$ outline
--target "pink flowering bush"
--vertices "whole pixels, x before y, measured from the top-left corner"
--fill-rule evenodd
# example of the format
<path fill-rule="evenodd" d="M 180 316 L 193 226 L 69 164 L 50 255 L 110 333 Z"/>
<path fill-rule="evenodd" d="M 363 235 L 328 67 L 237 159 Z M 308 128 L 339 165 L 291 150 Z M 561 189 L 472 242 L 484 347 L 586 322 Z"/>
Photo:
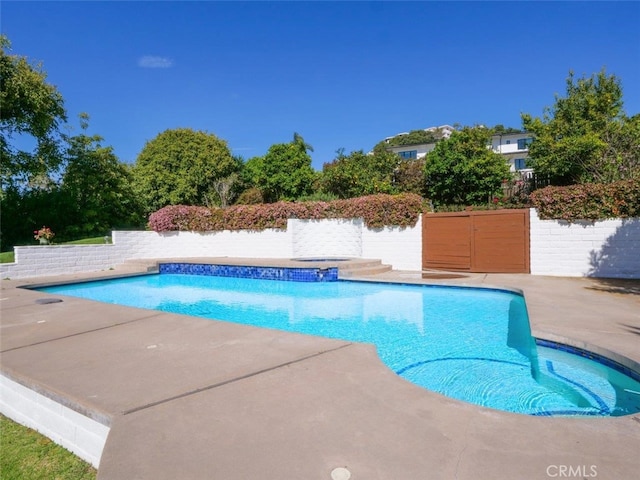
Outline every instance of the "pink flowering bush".
<path fill-rule="evenodd" d="M 582 219 L 589 220 L 597 220 L 611 218 L 623 218 L 640 216 L 640 180 L 626 180 L 605 184 L 588 183 L 563 187 L 550 186 L 534 191 L 530 196 L 531 203 L 538 211 L 540 218 L 547 219 L 559 219 L 570 221 Z"/>
<path fill-rule="evenodd" d="M 384 194 L 378 194 L 353 199 L 325 202 L 321 201 L 303 202 L 280 202 L 269 204 L 245 205 L 236 205 L 225 209 L 177 205 L 165 207 L 152 214 L 149 219 L 149 227 L 156 232 L 181 230 L 187 231 L 254 230 L 263 230 L 268 228 L 285 229 L 288 218 L 307 219 L 347 218 L 363 218 L 366 225 L 372 229 L 387 226 L 406 227 L 415 225 L 423 208 L 423 198 L 415 194 L 403 194 L 395 196 Z"/>
<path fill-rule="evenodd" d="M 200 231 L 215 230 L 216 221 L 217 217 L 214 211 L 206 207 L 175 205 L 167 206 L 151 214 L 149 220 L 149 224 L 150 228 L 156 231 L 173 231 L 177 230 L 190 231 Z"/>

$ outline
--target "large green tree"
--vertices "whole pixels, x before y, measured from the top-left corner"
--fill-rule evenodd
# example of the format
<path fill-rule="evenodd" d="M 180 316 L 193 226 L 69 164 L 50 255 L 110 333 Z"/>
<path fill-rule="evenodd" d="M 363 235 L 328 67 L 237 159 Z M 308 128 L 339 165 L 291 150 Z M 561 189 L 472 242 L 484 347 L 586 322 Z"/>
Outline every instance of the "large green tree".
<path fill-rule="evenodd" d="M 183 204 L 188 205 L 204 205 L 211 202 L 211 196 L 217 196 L 213 182 L 227 177 L 238 170 L 239 164 L 232 156 L 226 142 L 210 133 L 184 128 L 166 130 L 147 143 L 137 158 L 134 168 L 135 187 L 144 205 L 147 214 L 169 205 Z"/>
<path fill-rule="evenodd" d="M 269 203 L 284 200 L 291 201 L 312 193 L 317 173 L 312 169 L 311 158 L 307 152 L 312 149 L 299 134 L 295 133 L 293 140 L 289 143 L 275 144 L 271 146 L 265 156 L 251 159 L 247 162 L 245 176 L 250 179 L 251 183 L 261 191 L 265 202 Z"/>
<path fill-rule="evenodd" d="M 461 130 L 453 132 L 450 138 L 438 142 L 433 151 L 427 154 L 425 162 L 425 192 L 430 200 L 437 205 L 455 204 L 462 205 L 485 204 L 490 198 L 501 194 L 502 181 L 510 177 L 509 166 L 503 157 L 487 148 L 491 134 L 491 130 L 480 127 L 466 127 Z"/>
<path fill-rule="evenodd" d="M 369 154 L 365 154 L 362 150 L 352 152 L 348 155 L 344 155 L 344 150 L 338 150 L 336 159 L 329 163 L 324 163 L 321 182 L 323 191 L 333 194 L 341 198 L 349 198 L 380 193 L 397 193 L 397 189 L 394 183 L 394 176 L 401 161 L 398 155 L 380 148 Z"/>
<path fill-rule="evenodd" d="M 65 227 L 62 232 L 68 238 L 80 238 L 107 234 L 114 228 L 138 227 L 144 224 L 141 205 L 136 196 L 133 188 L 131 168 L 118 160 L 111 147 L 102 145 L 102 137 L 96 135 L 88 136 L 88 115 L 81 114 L 81 122 L 82 134 L 68 138 L 68 147 L 66 153 L 66 166 L 61 185 L 61 193 L 66 205 Z"/>
<path fill-rule="evenodd" d="M 81 118 L 81 134 L 65 136 L 62 153 L 63 160 L 60 166 L 60 175 L 46 182 L 42 182 L 38 188 L 21 189 L 15 188 L 8 189 L 2 199 L 2 249 L 7 250 L 15 245 L 33 243 L 33 231 L 45 225 L 51 228 L 56 234 L 55 240 L 60 242 L 95 236 L 107 235 L 113 228 L 123 228 L 140 227 L 144 225 L 144 218 L 132 186 L 131 168 L 118 160 L 111 147 L 103 146 L 101 136 L 87 134 L 88 116 L 82 113 Z"/>
<path fill-rule="evenodd" d="M 566 81 L 566 93 L 564 97 L 556 96 L 554 106 L 545 108 L 542 118 L 522 114 L 523 129 L 534 134 L 535 139 L 529 148 L 529 162 L 537 174 L 549 178 L 552 184 L 562 185 L 593 182 L 608 182 L 629 178 L 638 171 L 638 150 L 640 146 L 640 136 L 637 129 L 637 120 L 627 118 L 623 110 L 622 88 L 620 80 L 614 75 L 608 75 L 604 69 L 588 77 L 576 78 L 571 71 Z"/>
<path fill-rule="evenodd" d="M 24 189 L 34 185 L 38 186 L 42 181 L 58 168 L 62 160 L 58 147 L 60 138 L 58 130 L 61 124 L 67 120 L 62 96 L 55 87 L 47 82 L 47 76 L 40 64 L 33 64 L 25 57 L 10 54 L 10 42 L 6 36 L 0 34 L 0 153 L 2 160 L 0 168 L 2 191 L 14 187 Z M 16 145 L 35 145 L 33 149 L 21 148 Z"/>

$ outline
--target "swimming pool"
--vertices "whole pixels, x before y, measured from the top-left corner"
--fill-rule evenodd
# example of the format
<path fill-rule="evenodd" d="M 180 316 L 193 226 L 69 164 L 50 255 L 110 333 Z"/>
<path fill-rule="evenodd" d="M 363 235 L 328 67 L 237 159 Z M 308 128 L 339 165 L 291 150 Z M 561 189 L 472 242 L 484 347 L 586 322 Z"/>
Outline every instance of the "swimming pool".
<path fill-rule="evenodd" d="M 453 398 L 495 409 L 530 415 L 616 416 L 640 412 L 640 382 L 605 365 L 554 349 L 537 345 L 531 335 L 525 301 L 521 295 L 509 291 L 462 287 L 343 281 L 300 282 L 183 274 L 162 273 L 158 274 L 49 287 L 39 290 L 105 302 L 190 315 L 306 334 L 374 344 L 381 360 L 401 377 L 420 386 Z"/>

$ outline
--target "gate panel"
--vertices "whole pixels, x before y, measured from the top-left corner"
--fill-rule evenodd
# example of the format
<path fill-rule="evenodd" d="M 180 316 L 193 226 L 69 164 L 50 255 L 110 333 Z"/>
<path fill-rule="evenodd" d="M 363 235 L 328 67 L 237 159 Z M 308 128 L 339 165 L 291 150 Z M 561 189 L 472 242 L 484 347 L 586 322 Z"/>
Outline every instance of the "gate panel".
<path fill-rule="evenodd" d="M 431 214 L 423 214 L 423 269 L 457 270 L 482 273 L 529 273 L 529 209 Z"/>
<path fill-rule="evenodd" d="M 528 211 L 512 211 L 506 210 L 488 213 L 484 215 L 480 214 L 472 216 L 473 222 L 473 247 L 471 267 L 471 272 L 498 273 L 529 273 L 529 234 Z"/>
<path fill-rule="evenodd" d="M 469 271 L 471 267 L 471 224 L 469 215 L 454 214 L 440 217 L 423 215 L 423 269 L 440 269 Z"/>

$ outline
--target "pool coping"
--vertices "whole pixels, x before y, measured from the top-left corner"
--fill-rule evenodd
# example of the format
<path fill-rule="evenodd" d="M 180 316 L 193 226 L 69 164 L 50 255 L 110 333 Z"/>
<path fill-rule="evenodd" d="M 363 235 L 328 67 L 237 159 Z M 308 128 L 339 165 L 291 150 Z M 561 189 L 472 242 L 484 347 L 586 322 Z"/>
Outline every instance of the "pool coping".
<path fill-rule="evenodd" d="M 137 456 L 139 467 L 130 466 L 136 454 L 140 454 L 137 448 L 125 439 L 125 432 L 138 431 L 141 425 L 146 425 L 149 441 L 157 441 L 159 425 L 176 430 L 178 437 L 175 442 L 168 441 L 161 449 L 163 455 L 171 457 L 171 449 L 176 449 L 175 455 L 184 455 L 180 442 L 180 433 L 183 425 L 194 427 L 186 410 L 172 421 L 153 416 L 163 409 L 170 412 L 172 408 L 180 408 L 189 403 L 195 403 L 203 398 L 216 399 L 225 398 L 225 392 L 234 389 L 238 390 L 255 388 L 263 382 L 282 381 L 281 377 L 286 371 L 297 372 L 306 368 L 323 378 L 326 389 L 333 388 L 346 398 L 351 396 L 350 390 L 360 397 L 362 412 L 386 412 L 385 416 L 397 416 L 393 409 L 387 410 L 395 402 L 400 401 L 408 411 L 407 415 L 414 415 L 428 405 L 430 411 L 439 412 L 437 416 L 410 417 L 420 425 L 424 425 L 429 431 L 434 430 L 450 438 L 450 442 L 439 442 L 420 429 L 416 432 L 409 424 L 403 423 L 406 415 L 398 417 L 399 424 L 404 424 L 406 428 L 400 432 L 393 426 L 392 430 L 398 438 L 422 440 L 433 438 L 429 443 L 438 458 L 444 458 L 439 466 L 428 459 L 415 460 L 413 465 L 405 465 L 407 459 L 398 451 L 398 459 L 389 458 L 376 447 L 375 434 L 371 436 L 370 448 L 365 451 L 345 445 L 335 439 L 327 444 L 319 437 L 320 452 L 332 450 L 331 444 L 340 444 L 344 452 L 344 457 L 329 456 L 329 460 L 322 458 L 324 454 L 314 454 L 299 441 L 292 443 L 298 445 L 301 460 L 306 459 L 310 465 L 306 466 L 277 456 L 283 453 L 274 446 L 266 448 L 265 456 L 270 449 L 275 449 L 270 458 L 281 458 L 283 465 L 306 473 L 301 478 L 329 478 L 329 466 L 343 462 L 360 478 L 391 478 L 376 475 L 375 471 L 406 473 L 402 478 L 425 478 L 417 474 L 426 467 L 437 477 L 438 471 L 443 475 L 439 478 L 452 478 L 450 474 L 455 472 L 459 478 L 477 478 L 489 473 L 494 478 L 514 478 L 514 472 L 535 472 L 539 478 L 546 478 L 542 462 L 551 465 L 591 461 L 598 465 L 601 475 L 606 476 L 608 472 L 613 472 L 617 478 L 625 478 L 623 473 L 635 471 L 640 465 L 629 449 L 630 439 L 637 438 L 639 415 L 606 419 L 578 419 L 583 424 L 576 424 L 576 419 L 549 419 L 558 429 L 546 439 L 559 448 L 563 455 L 555 455 L 548 451 L 544 458 L 522 452 L 514 456 L 513 450 L 509 460 L 489 445 L 499 438 L 511 438 L 513 444 L 519 444 L 517 437 L 513 437 L 514 429 L 525 427 L 537 431 L 541 425 L 548 429 L 550 424 L 541 419 L 542 423 L 532 423 L 529 417 L 471 406 L 413 387 L 397 377 L 390 375 L 369 346 L 340 343 L 319 348 L 311 345 L 312 341 L 306 348 L 320 351 L 319 355 L 299 357 L 295 363 L 286 362 L 274 370 L 265 370 L 253 376 L 207 390 L 189 394 L 169 402 L 125 415 L 118 411 L 108 411 L 112 426 L 103 456 L 98 478 L 120 478 L 126 466 L 146 477 L 153 471 L 155 478 L 167 478 L 171 467 L 166 460 L 148 452 L 143 458 Z M 543 277 L 482 275 L 452 281 L 469 286 L 487 285 L 504 290 L 503 284 L 524 286 L 524 292 L 530 312 L 534 336 L 566 343 L 567 339 L 571 339 L 575 346 L 590 345 L 611 353 L 618 342 L 622 346 L 621 350 L 636 364 L 640 359 L 640 354 L 632 348 L 637 345 L 637 333 L 623 329 L 614 329 L 606 324 L 606 317 L 619 315 L 619 321 L 640 329 L 640 323 L 636 309 L 639 303 L 631 296 L 620 296 L 599 292 L 588 292 L 597 300 L 588 305 L 580 297 L 577 302 L 570 301 L 571 295 L 565 296 L 562 289 L 567 288 L 569 293 L 582 291 L 590 280 L 579 280 Z M 39 388 L 68 402 L 76 401 L 84 408 L 104 414 L 91 400 L 75 397 L 64 391 L 65 382 L 80 390 L 79 385 L 55 371 L 50 372 L 50 378 L 38 372 L 38 368 L 46 368 L 46 362 L 35 357 L 40 366 L 27 367 L 27 359 L 32 355 L 46 353 L 54 356 L 53 360 L 68 361 L 67 356 L 76 354 L 86 358 L 81 341 L 92 336 L 106 337 L 108 333 L 138 326 L 141 335 L 147 336 L 149 321 L 128 311 L 120 314 L 133 317 L 107 325 L 97 325 L 97 317 L 104 316 L 102 321 L 106 322 L 112 306 L 98 306 L 84 302 L 67 302 L 75 305 L 65 305 L 70 314 L 91 315 L 94 328 L 64 336 L 56 335 L 41 342 L 31 342 L 2 353 L 2 373 Z M 44 284 L 61 280 L 72 283 L 81 278 L 92 279 L 101 276 L 118 276 L 144 273 L 140 268 L 138 272 L 100 272 L 96 274 L 78 275 L 28 281 L 2 281 L 3 297 L 2 334 L 11 337 L 13 328 L 27 328 L 26 324 L 36 319 L 42 319 L 53 325 L 59 319 L 48 313 L 62 306 L 41 307 L 33 304 L 33 300 L 42 296 L 39 292 L 17 291 L 16 286 L 23 285 Z M 375 386 L 331 375 L 325 378 L 327 370 L 343 363 L 352 364 L 363 376 L 372 375 L 381 385 L 377 400 L 367 393 Z M 248 461 L 253 464 L 225 472 L 224 478 L 250 478 L 243 476 L 254 467 L 258 471 L 265 466 L 264 461 L 277 470 L 260 452 L 254 459 Z M 594 323 L 595 328 L 583 332 L 577 317 L 594 309 L 594 305 L 609 315 L 591 315 L 588 320 Z M 266 332 L 252 332 L 248 335 L 265 338 L 265 343 L 252 344 L 262 354 L 271 351 L 275 336 Z M 329 416 L 333 415 L 346 424 L 354 423 L 354 412 L 345 416 L 333 407 L 330 400 L 322 409 Z M 197 321 L 179 319 L 175 316 L 161 315 L 167 325 L 182 322 L 195 330 L 201 328 Z M 278 412 L 277 403 L 273 403 L 274 410 L 273 418 L 283 415 L 297 419 L 297 410 L 303 406 L 290 405 L 288 412 Z M 288 352 L 294 346 L 289 338 L 302 342 L 299 336 L 277 335 L 278 342 L 285 342 Z M 557 308 L 546 308 L 547 299 L 541 293 L 558 296 L 559 300 Z M 217 446 L 229 454 L 231 459 L 243 449 L 223 444 Z M 190 478 L 206 478 L 204 471 L 213 468 L 206 457 L 201 457 L 203 476 L 196 475 Z M 71 347 L 79 352 L 61 352 L 54 348 L 56 343 Z M 224 327 L 226 338 L 233 339 L 240 330 Z M 235 408 L 236 401 L 221 404 L 225 412 L 233 412 Z M 394 272 L 395 278 L 407 280 L 407 275 L 418 275 L 418 273 Z M 306 380 L 296 374 L 290 382 L 306 385 Z M 367 431 L 371 427 L 357 422 L 354 431 Z M 293 439 L 300 435 L 299 429 L 287 429 L 289 436 Z M 321 475 L 317 475 L 318 462 L 328 464 Z M 476 434 L 470 437 L 464 432 L 469 430 L 469 425 L 475 425 Z M 90 377 L 90 371 L 82 370 L 88 381 L 100 385 L 95 379 Z M 217 418 L 214 412 L 205 412 L 203 423 L 208 418 Z M 254 418 L 257 423 L 268 421 L 271 416 L 267 413 L 266 417 Z M 269 398 L 277 393 L 270 390 L 260 391 Z M 366 477 L 369 466 L 377 466 L 370 477 Z M 601 340 L 594 343 L 593 339 L 600 328 Z M 570 447 L 577 441 L 583 441 L 581 448 Z M 384 275 L 368 278 L 374 281 L 385 279 Z M 192 342 L 200 339 L 186 336 L 184 340 Z M 574 318 L 568 318 L 567 311 L 574 311 Z M 546 282 L 552 284 L 550 288 L 539 287 Z M 208 438 L 205 431 L 194 434 Z M 262 361 L 259 356 L 255 358 L 257 367 Z M 458 446 L 452 449 L 447 445 L 452 442 Z M 467 427 L 459 423 L 460 418 L 465 420 Z M 508 463 L 498 468 L 497 461 Z M 25 335 L 25 339 L 34 339 L 33 335 Z M 385 424 L 378 427 L 383 430 L 389 427 Z M 603 442 L 612 445 L 598 447 Z M 450 454 L 455 461 L 446 460 Z M 542 438 L 548 434 L 540 430 Z M 539 320 L 539 315 L 550 317 Z M 423 283 L 450 283 L 441 281 Z M 306 388 L 314 391 L 310 383 Z M 141 434 L 133 437 L 139 441 Z M 316 428 L 323 432 L 324 426 Z M 394 449 L 390 444 L 385 449 Z M 482 423 L 484 429 L 477 430 Z M 388 391 L 390 387 L 397 392 Z M 242 330 L 243 336 L 248 331 Z M 389 440 L 393 441 L 391 432 Z M 577 335 L 566 335 L 573 332 Z"/>

